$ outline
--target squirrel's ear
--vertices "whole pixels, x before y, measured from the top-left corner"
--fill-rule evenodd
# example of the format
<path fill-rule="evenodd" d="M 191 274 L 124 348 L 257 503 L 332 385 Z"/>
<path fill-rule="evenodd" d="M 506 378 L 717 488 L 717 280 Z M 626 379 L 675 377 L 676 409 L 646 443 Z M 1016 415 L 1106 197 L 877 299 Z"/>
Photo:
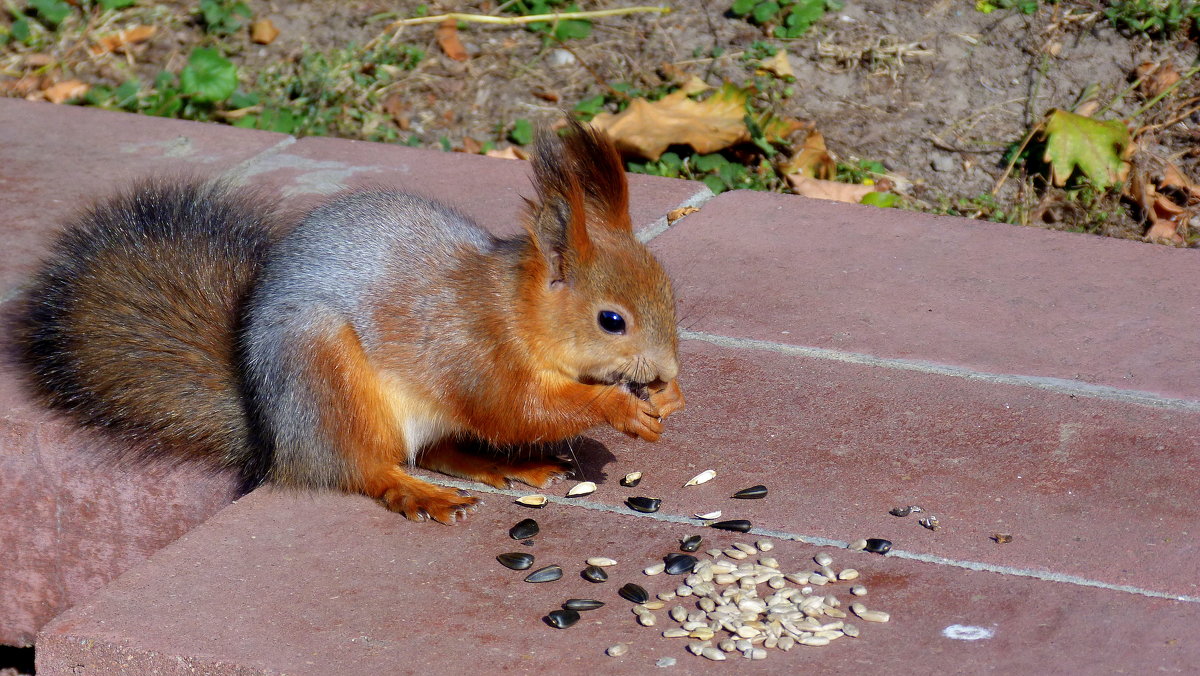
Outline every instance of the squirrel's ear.
<path fill-rule="evenodd" d="M 571 165 L 572 156 L 564 150 L 564 143 L 552 133 L 544 130 L 537 135 L 532 162 L 537 201 L 526 201 L 528 209 L 526 227 L 534 247 L 548 266 L 551 281 L 562 281 L 569 277 L 572 266 L 586 263 L 593 257 L 594 250 L 587 231 L 587 210 L 585 190 L 580 184 L 578 174 Z"/>
<path fill-rule="evenodd" d="M 632 225 L 629 214 L 629 203 L 627 181 L 620 153 L 612 140 L 605 132 L 589 127 L 585 127 L 570 117 L 569 125 L 563 138 L 563 144 L 568 166 L 583 190 L 587 208 L 595 217 L 595 224 L 632 233 Z"/>

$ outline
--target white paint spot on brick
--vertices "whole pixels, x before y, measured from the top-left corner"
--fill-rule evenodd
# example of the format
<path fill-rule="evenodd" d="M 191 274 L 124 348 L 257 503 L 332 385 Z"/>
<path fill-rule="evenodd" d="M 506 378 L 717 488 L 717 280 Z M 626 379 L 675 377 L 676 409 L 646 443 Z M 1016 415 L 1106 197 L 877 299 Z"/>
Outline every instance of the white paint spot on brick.
<path fill-rule="evenodd" d="M 978 626 L 953 624 L 948 626 L 943 629 L 942 634 L 947 638 L 958 640 L 973 641 L 990 639 L 994 637 L 995 633 L 994 629 Z"/>

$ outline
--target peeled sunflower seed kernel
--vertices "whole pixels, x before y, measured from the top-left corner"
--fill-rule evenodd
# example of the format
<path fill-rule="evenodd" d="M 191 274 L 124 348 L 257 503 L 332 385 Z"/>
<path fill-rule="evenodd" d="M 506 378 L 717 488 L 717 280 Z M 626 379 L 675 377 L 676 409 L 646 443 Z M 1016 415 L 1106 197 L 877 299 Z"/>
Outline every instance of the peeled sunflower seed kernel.
<path fill-rule="evenodd" d="M 516 503 L 527 507 L 538 508 L 544 507 L 547 502 L 546 496 L 539 494 L 521 496 L 515 501 Z"/>
<path fill-rule="evenodd" d="M 857 551 L 861 551 L 866 549 L 868 543 L 866 539 L 858 539 L 848 544 L 848 549 Z"/>
<path fill-rule="evenodd" d="M 647 567 L 643 569 L 643 573 L 648 576 L 652 576 L 660 574 L 666 569 L 666 563 L 660 562 Z"/>
<path fill-rule="evenodd" d="M 567 492 L 567 497 L 576 497 L 590 494 L 596 491 L 597 487 L 594 482 L 586 481 L 575 485 Z"/>
<path fill-rule="evenodd" d="M 829 565 L 832 561 L 832 557 L 827 553 L 821 552 L 814 556 L 814 560 L 817 564 L 821 566 L 825 566 Z"/>
<path fill-rule="evenodd" d="M 684 487 L 700 485 L 709 481 L 716 477 L 716 471 L 709 469 L 698 474 L 685 483 Z"/>
<path fill-rule="evenodd" d="M 517 540 L 522 540 L 534 537 L 539 533 L 539 527 L 536 521 L 532 519 L 524 519 L 513 526 L 509 532 L 511 538 Z"/>
<path fill-rule="evenodd" d="M 869 592 L 866 587 L 862 585 L 854 585 L 849 590 L 852 595 L 857 596 L 861 596 L 865 595 Z"/>
<path fill-rule="evenodd" d="M 771 551 L 774 547 L 774 543 L 768 540 L 760 540 L 755 543 L 755 545 L 760 552 L 767 552 Z"/>
<path fill-rule="evenodd" d="M 514 570 L 525 570 L 531 567 L 535 559 L 534 555 L 522 552 L 513 552 L 498 555 L 497 560 L 507 568 Z"/>
<path fill-rule="evenodd" d="M 847 568 L 839 572 L 837 576 L 837 580 L 847 581 L 857 579 L 860 575 L 858 570 L 851 568 Z"/>
<path fill-rule="evenodd" d="M 606 651 L 606 654 L 611 657 L 619 657 L 627 654 L 629 647 L 627 644 L 621 643 L 609 647 Z"/>
<path fill-rule="evenodd" d="M 640 482 L 642 478 L 642 472 L 638 471 L 628 473 L 620 480 L 620 484 L 625 487 L 636 487 Z"/>
<path fill-rule="evenodd" d="M 591 557 L 586 560 L 587 566 L 608 567 L 617 565 L 618 561 L 607 557 Z"/>
<path fill-rule="evenodd" d="M 539 583 L 555 581 L 561 578 L 563 573 L 560 567 L 556 565 L 551 565 L 539 569 L 526 576 L 525 581 L 532 583 Z"/>

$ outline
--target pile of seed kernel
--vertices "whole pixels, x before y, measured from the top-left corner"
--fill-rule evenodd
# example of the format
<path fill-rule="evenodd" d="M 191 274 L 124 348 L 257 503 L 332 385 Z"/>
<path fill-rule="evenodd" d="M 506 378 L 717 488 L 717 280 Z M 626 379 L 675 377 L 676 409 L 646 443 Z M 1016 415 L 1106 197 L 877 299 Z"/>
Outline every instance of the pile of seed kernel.
<path fill-rule="evenodd" d="M 749 659 L 765 659 L 770 649 L 790 650 L 796 646 L 824 646 L 843 637 L 859 637 L 859 628 L 846 620 L 849 616 L 836 596 L 826 591 L 839 582 L 856 580 L 860 575 L 853 567 L 834 571 L 830 554 L 822 553 L 815 555 L 813 569 L 784 573 L 775 557 L 759 556 L 756 562 L 750 558 L 771 551 L 774 545 L 767 539 L 752 545 L 738 542 L 728 549 L 712 549 L 707 552 L 712 558 L 698 561 L 677 589 L 657 594 L 657 600 L 635 605 L 633 611 L 642 626 L 658 626 L 656 611 L 676 602 L 666 615 L 679 625 L 662 631 L 663 637 L 688 639 L 687 650 L 692 654 L 719 661 L 736 652 Z M 869 609 L 860 602 L 849 603 L 850 612 L 863 622 L 888 622 L 889 613 Z M 866 596 L 867 590 L 862 584 L 855 584 L 847 590 L 854 597 Z M 614 656 L 624 655 L 628 647 L 619 643 L 609 649 L 608 654 Z M 662 574 L 662 564 L 655 564 L 642 571 L 648 575 Z"/>

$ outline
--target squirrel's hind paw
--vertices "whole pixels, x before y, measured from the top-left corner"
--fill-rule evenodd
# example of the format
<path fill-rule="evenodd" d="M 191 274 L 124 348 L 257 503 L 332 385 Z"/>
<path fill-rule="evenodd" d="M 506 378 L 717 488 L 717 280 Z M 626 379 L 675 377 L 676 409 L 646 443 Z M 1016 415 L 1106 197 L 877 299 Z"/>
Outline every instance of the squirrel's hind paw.
<path fill-rule="evenodd" d="M 419 521 L 430 519 L 450 526 L 476 508 L 479 499 L 454 489 L 440 487 L 407 476 L 408 481 L 401 482 L 386 489 L 378 496 L 390 510 L 401 514 L 410 520 Z"/>

